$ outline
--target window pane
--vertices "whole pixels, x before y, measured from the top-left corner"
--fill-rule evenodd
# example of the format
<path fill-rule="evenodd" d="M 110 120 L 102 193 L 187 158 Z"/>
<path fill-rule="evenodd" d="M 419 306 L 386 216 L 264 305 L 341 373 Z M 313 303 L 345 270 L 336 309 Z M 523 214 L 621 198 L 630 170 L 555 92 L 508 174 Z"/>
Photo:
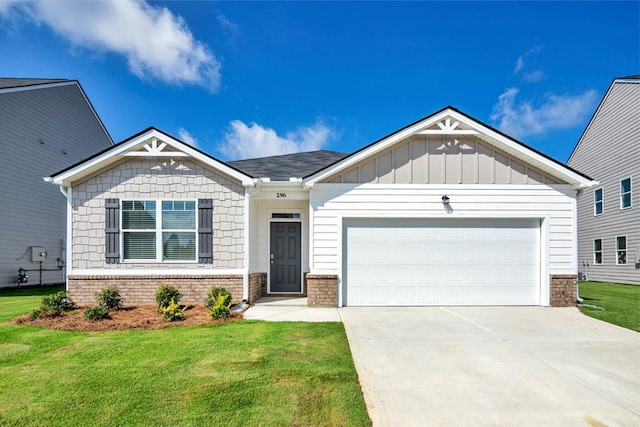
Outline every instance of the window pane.
<path fill-rule="evenodd" d="M 196 259 L 196 237 L 195 233 L 175 232 L 168 233 L 163 233 L 163 260 L 187 260 L 191 261 Z"/>
<path fill-rule="evenodd" d="M 153 232 L 123 232 L 124 259 L 156 259 L 156 234 Z"/>
<path fill-rule="evenodd" d="M 616 237 L 616 248 L 619 250 L 626 250 L 626 236 Z"/>
<path fill-rule="evenodd" d="M 156 229 L 156 220 L 155 201 L 123 201 L 123 222 L 122 229 Z"/>
<path fill-rule="evenodd" d="M 162 225 L 163 229 L 178 229 L 195 230 L 196 227 L 195 222 L 196 215 L 195 214 L 195 203 L 191 202 L 177 201 L 163 201 L 162 206 Z"/>
<path fill-rule="evenodd" d="M 622 208 L 630 207 L 631 205 L 631 193 L 627 193 L 622 195 Z"/>
<path fill-rule="evenodd" d="M 628 178 L 621 181 L 621 193 L 626 193 L 631 191 L 631 180 L 632 179 Z"/>
<path fill-rule="evenodd" d="M 595 204 L 595 215 L 602 214 L 603 210 L 603 203 L 601 202 L 599 202 Z"/>
<path fill-rule="evenodd" d="M 595 240 L 594 241 L 594 251 L 601 251 L 602 247 L 602 241 L 601 239 L 597 239 Z"/>
<path fill-rule="evenodd" d="M 596 191 L 595 189 L 594 198 L 595 202 L 603 201 L 602 200 L 602 196 L 603 194 L 602 189 L 597 189 Z"/>
<path fill-rule="evenodd" d="M 596 252 L 594 258 L 595 265 L 596 264 L 602 264 L 602 253 L 600 252 Z"/>

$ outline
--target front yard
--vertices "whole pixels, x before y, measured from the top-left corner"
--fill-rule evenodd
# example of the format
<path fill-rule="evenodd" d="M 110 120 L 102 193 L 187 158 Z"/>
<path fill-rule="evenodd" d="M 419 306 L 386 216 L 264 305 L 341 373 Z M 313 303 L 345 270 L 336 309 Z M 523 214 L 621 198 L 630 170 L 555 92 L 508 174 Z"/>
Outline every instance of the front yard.
<path fill-rule="evenodd" d="M 157 330 L 135 330 L 119 332 L 66 332 L 10 323 L 11 318 L 38 306 L 43 292 L 60 290 L 37 288 L 0 292 L 0 323 L 0 349 L 0 425 L 84 425 L 290 425 L 305 426 L 370 425 L 343 327 L 341 323 L 277 323 L 241 321 L 199 326 L 175 327 Z"/>
<path fill-rule="evenodd" d="M 612 283 L 590 282 L 579 282 L 579 296 L 584 299 L 583 304 L 590 305 L 602 308 L 603 310 L 596 308 L 585 306 L 579 307 L 580 311 L 585 315 L 636 331 L 640 332 L 640 286 L 632 285 L 625 285 Z"/>

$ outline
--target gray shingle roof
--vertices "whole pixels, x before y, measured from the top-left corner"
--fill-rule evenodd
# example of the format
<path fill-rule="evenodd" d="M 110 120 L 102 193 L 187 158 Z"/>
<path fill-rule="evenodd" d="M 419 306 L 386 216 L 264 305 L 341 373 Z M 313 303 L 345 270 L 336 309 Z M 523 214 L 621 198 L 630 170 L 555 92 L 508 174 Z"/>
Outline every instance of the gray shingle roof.
<path fill-rule="evenodd" d="M 296 177 L 300 178 L 311 174 L 347 156 L 347 153 L 324 150 L 319 150 L 315 151 L 274 156 L 259 158 L 226 162 L 231 166 L 255 178 L 267 177 L 274 181 L 288 181 L 290 177 Z"/>
<path fill-rule="evenodd" d="M 65 79 L 48 79 L 26 78 L 0 78 L 0 89 L 23 87 L 33 86 L 37 85 L 55 83 L 65 82 L 72 81 Z"/>

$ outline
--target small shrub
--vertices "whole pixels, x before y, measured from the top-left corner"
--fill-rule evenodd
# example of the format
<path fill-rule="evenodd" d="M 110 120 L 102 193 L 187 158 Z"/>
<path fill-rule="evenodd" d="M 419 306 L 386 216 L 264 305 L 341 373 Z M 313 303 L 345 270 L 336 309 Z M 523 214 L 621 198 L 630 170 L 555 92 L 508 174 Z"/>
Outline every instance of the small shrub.
<path fill-rule="evenodd" d="M 63 291 L 50 295 L 44 296 L 39 307 L 31 312 L 29 316 L 31 320 L 46 316 L 60 316 L 63 312 L 72 310 L 76 308 L 76 304 L 69 298 L 64 291 Z"/>
<path fill-rule="evenodd" d="M 169 321 L 184 320 L 185 316 L 184 317 L 184 312 L 188 307 L 181 308 L 172 297 L 167 307 L 160 308 L 163 315 L 164 320 Z"/>
<path fill-rule="evenodd" d="M 93 306 L 86 309 L 84 313 L 84 318 L 91 320 L 96 321 L 109 318 L 109 311 L 106 307 L 102 306 Z"/>
<path fill-rule="evenodd" d="M 224 288 L 220 287 L 214 287 L 209 291 L 204 305 L 210 308 L 210 316 L 215 319 L 227 318 L 231 315 L 230 309 L 232 298 L 228 291 Z"/>
<path fill-rule="evenodd" d="M 205 300 L 204 305 L 209 308 L 216 306 L 219 296 L 222 295 L 224 296 L 224 304 L 222 304 L 230 307 L 232 301 L 232 297 L 229 292 L 225 288 L 221 287 L 212 287 L 208 292 L 207 296 Z"/>
<path fill-rule="evenodd" d="M 109 286 L 111 287 L 104 288 L 97 294 L 96 298 L 96 302 L 98 306 L 103 307 L 107 309 L 107 311 L 113 311 L 117 310 L 121 308 L 123 304 L 123 300 L 120 295 L 120 289 L 116 286 Z"/>
<path fill-rule="evenodd" d="M 176 287 L 171 286 L 162 284 L 156 292 L 155 297 L 158 312 L 163 312 L 162 309 L 169 307 L 172 301 L 176 304 L 178 304 L 182 296 L 182 295 Z"/>

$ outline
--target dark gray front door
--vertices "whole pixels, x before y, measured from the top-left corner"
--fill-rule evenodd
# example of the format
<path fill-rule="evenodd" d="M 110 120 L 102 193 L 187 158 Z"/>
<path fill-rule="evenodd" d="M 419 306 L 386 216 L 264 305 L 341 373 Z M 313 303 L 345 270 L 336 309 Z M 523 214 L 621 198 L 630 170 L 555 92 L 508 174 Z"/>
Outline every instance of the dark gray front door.
<path fill-rule="evenodd" d="M 293 222 L 270 222 L 270 292 L 297 293 L 301 291 L 301 223 Z"/>

